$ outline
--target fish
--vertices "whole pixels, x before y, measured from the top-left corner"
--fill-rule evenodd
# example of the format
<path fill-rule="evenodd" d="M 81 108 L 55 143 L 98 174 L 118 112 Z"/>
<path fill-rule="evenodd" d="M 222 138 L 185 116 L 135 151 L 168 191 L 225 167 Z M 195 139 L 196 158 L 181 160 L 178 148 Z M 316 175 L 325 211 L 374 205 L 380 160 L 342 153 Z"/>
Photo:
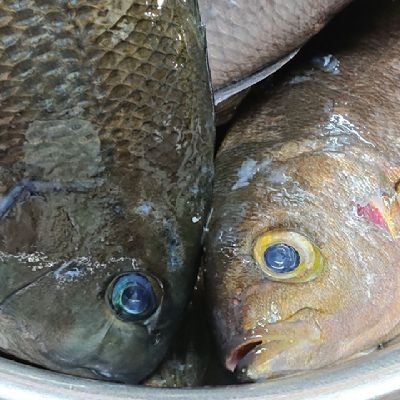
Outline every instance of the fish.
<path fill-rule="evenodd" d="M 196 0 L 134 0 L 89 2 L 85 0 L 19 1 L 4 0 L 0 5 L 0 333 L 0 351 L 6 356 L 51 370 L 84 377 L 137 384 L 154 370 L 166 354 L 188 303 L 196 280 L 204 224 L 210 201 L 215 133 L 211 86 L 206 57 L 205 35 Z"/>
<path fill-rule="evenodd" d="M 250 2 L 245 0 L 198 0 L 202 17 L 207 29 L 207 38 L 208 54 L 214 91 L 217 120 L 218 124 L 226 123 L 233 115 L 239 103 L 245 96 L 246 90 L 256 83 L 277 71 L 294 57 L 307 40 L 317 33 L 338 13 L 352 1 L 348 0 L 298 0 L 289 3 L 275 0 L 259 0 Z"/>
<path fill-rule="evenodd" d="M 183 322 L 175 337 L 179 339 L 174 342 L 167 356 L 152 375 L 142 383 L 147 386 L 162 388 L 183 388 L 204 386 L 206 383 L 206 375 L 210 365 L 211 359 L 210 347 L 211 343 L 211 338 L 209 325 L 204 308 L 205 303 L 204 299 L 206 295 L 204 290 L 203 275 L 200 270 L 195 288 L 192 295 L 192 299 L 186 311 Z"/>
<path fill-rule="evenodd" d="M 242 382 L 253 382 L 316 369 L 357 357 L 374 350 L 400 334 L 400 157 L 399 125 L 400 117 L 400 1 L 377 2 L 359 2 L 346 17 L 347 26 L 338 22 L 331 37 L 324 36 L 321 40 L 325 45 L 322 53 L 314 49 L 308 61 L 300 62 L 275 79 L 274 84 L 262 88 L 242 108 L 217 153 L 212 209 L 206 242 L 205 280 L 209 310 L 221 361 Z"/>

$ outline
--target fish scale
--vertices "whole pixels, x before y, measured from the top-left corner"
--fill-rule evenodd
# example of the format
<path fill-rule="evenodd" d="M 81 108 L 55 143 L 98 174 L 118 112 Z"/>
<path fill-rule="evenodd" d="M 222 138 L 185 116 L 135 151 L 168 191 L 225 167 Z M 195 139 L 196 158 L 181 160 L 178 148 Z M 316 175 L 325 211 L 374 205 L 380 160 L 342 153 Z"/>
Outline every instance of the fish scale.
<path fill-rule="evenodd" d="M 383 2 L 363 1 L 356 3 L 320 39 L 320 47 L 309 49 L 304 59 L 277 78 L 273 85 L 259 87 L 256 95 L 238 115 L 227 134 L 216 156 L 216 175 L 213 196 L 213 209 L 206 246 L 206 283 L 215 332 L 225 366 L 243 381 L 257 381 L 316 369 L 359 356 L 399 335 L 400 283 L 399 265 L 400 249 L 399 146 L 400 90 L 399 82 L 400 2 L 387 0 Z M 293 264 L 289 251 L 284 255 L 278 251 L 283 245 L 297 252 L 299 258 Z M 294 271 L 282 271 L 282 265 L 290 265 Z"/>
<path fill-rule="evenodd" d="M 331 17 L 346 5 L 350 1 L 344 0 L 333 1 L 329 0 L 316 1 L 312 0 L 299 0 L 288 3 L 274 0 L 264 0 L 251 3 L 243 0 L 202 0 L 199 2 L 203 17 L 208 29 L 208 40 L 210 63 L 214 87 L 218 90 L 235 82 L 242 80 L 291 52 L 320 30 Z M 243 83 L 243 89 L 247 86 Z"/>
<path fill-rule="evenodd" d="M 175 0 L 107 0 L 95 3 L 82 0 L 61 1 L 30 0 L 26 1 L 2 1 L 0 7 L 0 278 L 0 350 L 26 361 L 59 371 L 101 379 L 136 383 L 150 373 L 165 354 L 189 298 L 195 280 L 203 224 L 208 208 L 213 170 L 214 123 L 210 80 L 206 61 L 204 35 L 195 1 Z M 144 274 L 158 294 L 157 307 L 146 320 L 130 321 L 118 315 L 109 293 L 114 281 L 120 274 Z"/>

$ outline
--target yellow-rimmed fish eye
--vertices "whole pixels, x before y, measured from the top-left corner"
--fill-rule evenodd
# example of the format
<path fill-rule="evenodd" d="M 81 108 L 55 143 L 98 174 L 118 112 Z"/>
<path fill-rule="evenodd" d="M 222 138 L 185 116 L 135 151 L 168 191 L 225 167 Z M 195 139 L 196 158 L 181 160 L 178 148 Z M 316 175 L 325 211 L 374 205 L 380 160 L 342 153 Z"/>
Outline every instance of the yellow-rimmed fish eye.
<path fill-rule="evenodd" d="M 304 236 L 293 231 L 277 230 L 272 230 L 261 234 L 256 240 L 253 249 L 253 256 L 262 269 L 271 280 L 278 281 L 297 282 L 296 283 L 309 281 L 315 278 L 320 272 L 323 266 L 323 258 L 317 246 Z"/>

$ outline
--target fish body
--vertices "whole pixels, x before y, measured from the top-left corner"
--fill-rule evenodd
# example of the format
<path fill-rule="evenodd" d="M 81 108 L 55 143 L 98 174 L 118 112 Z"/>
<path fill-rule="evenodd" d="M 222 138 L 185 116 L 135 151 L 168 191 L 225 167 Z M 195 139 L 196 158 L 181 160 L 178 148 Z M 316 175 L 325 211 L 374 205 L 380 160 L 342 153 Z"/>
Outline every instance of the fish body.
<path fill-rule="evenodd" d="M 220 104 L 276 71 L 294 56 L 298 48 L 314 35 L 339 11 L 351 1 L 349 0 L 299 0 L 288 2 L 272 0 L 260 0 L 251 2 L 243 0 L 198 0 L 203 20 L 207 27 L 207 35 L 208 53 L 216 105 L 225 109 L 227 105 Z M 224 111 L 220 110 L 218 114 Z"/>
<path fill-rule="evenodd" d="M 400 333 L 400 219 L 399 183 L 400 179 L 399 137 L 400 103 L 400 2 L 362 2 L 367 11 L 355 22 L 354 16 L 360 15 L 360 8 L 354 7 L 349 30 L 338 24 L 343 35 L 333 34 L 332 52 L 290 72 L 281 82 L 258 96 L 236 119 L 217 155 L 213 209 L 206 246 L 206 285 L 214 327 L 224 364 L 242 380 L 255 381 L 322 367 L 372 350 Z"/>
<path fill-rule="evenodd" d="M 205 385 L 206 374 L 210 363 L 210 344 L 211 340 L 210 329 L 206 316 L 205 308 L 203 280 L 201 273 L 194 290 L 192 299 L 189 305 L 182 325 L 176 335 L 177 340 L 175 340 L 167 356 L 162 363 L 152 375 L 142 383 L 148 386 L 157 387 L 181 388 L 184 387 L 196 387 Z"/>
<path fill-rule="evenodd" d="M 210 194 L 214 138 L 212 98 L 206 61 L 204 35 L 196 2 L 179 0 L 135 0 L 91 2 L 83 1 L 6 1 L 0 5 L 0 350 L 16 358 L 54 370 L 87 377 L 134 383 L 141 380 L 154 370 L 166 352 L 195 283 L 202 230 Z"/>

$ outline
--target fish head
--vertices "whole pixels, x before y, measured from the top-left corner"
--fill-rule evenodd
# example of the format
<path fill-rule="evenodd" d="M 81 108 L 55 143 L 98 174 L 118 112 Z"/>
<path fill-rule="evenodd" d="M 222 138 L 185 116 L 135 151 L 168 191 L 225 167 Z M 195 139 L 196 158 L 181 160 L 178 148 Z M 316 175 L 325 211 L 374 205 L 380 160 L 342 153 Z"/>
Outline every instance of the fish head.
<path fill-rule="evenodd" d="M 240 380 L 253 381 L 322 367 L 378 345 L 381 338 L 394 329 L 398 321 L 397 313 L 400 305 L 398 263 L 400 253 L 398 243 L 399 204 L 393 176 L 388 170 L 388 166 L 368 148 L 358 151 L 339 152 L 315 151 L 306 146 L 302 149 L 291 140 L 272 151 L 258 144 L 258 150 L 246 154 L 246 160 L 234 156 L 232 151 L 222 151 L 217 162 L 217 181 L 215 185 L 214 210 L 209 229 L 210 233 L 207 242 L 207 280 L 213 320 L 225 367 L 236 373 Z"/>
<path fill-rule="evenodd" d="M 197 226 L 185 215 L 185 221 L 161 204 L 145 202 L 128 191 L 114 190 L 114 185 L 99 182 L 99 186 L 87 187 L 80 192 L 68 192 L 44 188 L 42 193 L 34 195 L 26 193 L 16 201 L 1 222 L 0 236 L 3 243 L 3 250 L 0 255 L 2 275 L 0 307 L 0 347 L 16 357 L 49 368 L 77 375 L 123 382 L 138 382 L 152 372 L 165 355 L 187 303 L 196 277 L 196 261 L 201 225 Z M 23 184 L 39 187 L 41 182 Z"/>
<path fill-rule="evenodd" d="M 166 339 L 163 328 L 158 329 L 158 320 L 162 311 L 162 284 L 147 272 L 138 270 L 133 271 L 130 266 L 120 267 L 121 272 L 111 279 L 107 270 L 94 267 L 96 277 L 86 271 L 92 268 L 86 260 L 73 260 L 54 271 L 46 274 L 17 292 L 7 299 L 2 310 L 2 317 L 4 329 L 1 338 L 1 346 L 5 348 L 18 348 L 17 356 L 23 358 L 25 354 L 37 364 L 76 375 L 92 378 L 126 382 L 137 382 L 156 367 L 149 357 L 159 357 L 156 352 L 165 353 Z"/>

